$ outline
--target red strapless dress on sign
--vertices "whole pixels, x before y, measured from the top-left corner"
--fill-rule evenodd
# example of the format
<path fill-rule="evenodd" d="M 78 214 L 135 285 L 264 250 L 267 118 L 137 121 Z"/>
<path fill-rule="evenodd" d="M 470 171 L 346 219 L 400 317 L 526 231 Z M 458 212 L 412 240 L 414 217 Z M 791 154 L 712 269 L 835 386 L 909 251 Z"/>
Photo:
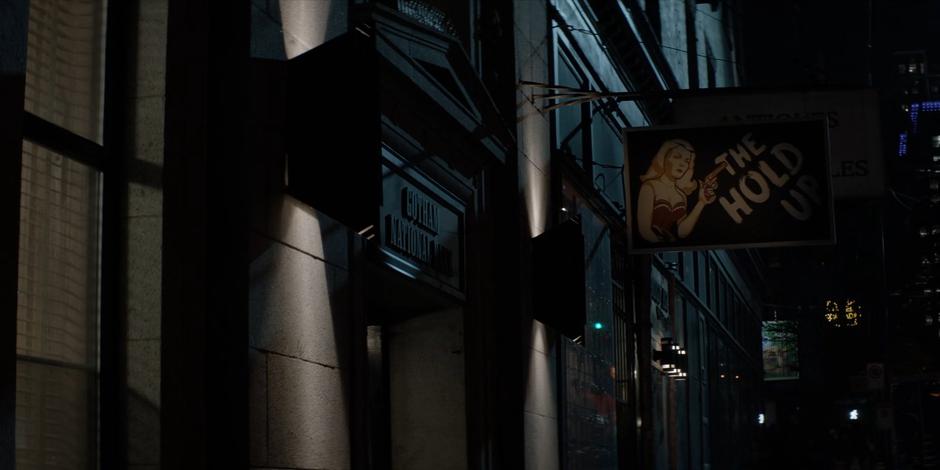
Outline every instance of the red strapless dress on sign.
<path fill-rule="evenodd" d="M 685 217 L 687 210 L 685 201 L 681 201 L 673 205 L 668 201 L 661 199 L 655 199 L 653 207 L 651 225 L 652 230 L 664 241 L 674 241 L 678 238 L 677 233 L 677 227 L 678 221 Z"/>

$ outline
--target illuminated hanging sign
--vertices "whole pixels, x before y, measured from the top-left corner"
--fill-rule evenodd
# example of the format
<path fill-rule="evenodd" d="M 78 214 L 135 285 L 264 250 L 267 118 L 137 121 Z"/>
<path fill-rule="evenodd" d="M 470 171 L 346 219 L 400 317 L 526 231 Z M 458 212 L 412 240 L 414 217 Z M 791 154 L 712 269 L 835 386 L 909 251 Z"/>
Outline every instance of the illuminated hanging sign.
<path fill-rule="evenodd" d="M 632 252 L 646 252 L 700 249 L 811 245 L 833 243 L 835 238 L 828 163 L 828 136 L 825 120 L 740 124 L 703 127 L 670 127 L 626 129 L 625 134 L 625 186 L 627 192 L 630 248 Z"/>

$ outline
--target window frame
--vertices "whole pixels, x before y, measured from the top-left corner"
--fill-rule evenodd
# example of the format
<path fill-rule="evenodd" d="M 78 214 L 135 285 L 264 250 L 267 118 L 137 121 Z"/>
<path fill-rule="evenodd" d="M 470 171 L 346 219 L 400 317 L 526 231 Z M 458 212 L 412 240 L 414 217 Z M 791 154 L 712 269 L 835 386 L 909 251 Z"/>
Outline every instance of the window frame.
<path fill-rule="evenodd" d="M 626 216 L 627 194 L 623 194 L 623 202 L 611 198 L 606 189 L 599 188 L 596 181 L 597 176 L 605 178 L 606 186 L 617 185 L 623 190 L 622 168 L 620 168 L 621 177 L 614 183 L 606 181 L 607 175 L 603 170 L 612 170 L 609 163 L 598 162 L 595 158 L 595 125 L 606 125 L 619 141 L 619 146 L 623 146 L 622 129 L 631 127 L 630 122 L 620 106 L 621 101 L 615 98 L 604 98 L 597 100 L 587 100 L 570 106 L 577 107 L 580 112 L 580 123 L 574 128 L 579 130 L 581 141 L 580 149 L 581 155 L 572 155 L 562 150 L 558 127 L 559 112 L 565 108 L 559 108 L 549 113 L 550 141 L 551 154 L 553 158 L 567 158 L 573 160 L 576 166 L 582 170 L 591 184 L 591 188 L 600 198 L 610 211 L 623 220 Z M 566 66 L 578 83 L 577 88 L 607 91 L 608 82 L 619 80 L 624 81 L 624 77 L 613 78 L 602 74 L 597 67 L 604 67 L 593 62 L 591 57 L 587 56 L 574 35 L 592 33 L 579 30 L 568 24 L 565 19 L 554 6 L 550 6 L 547 21 L 551 42 L 548 61 L 549 81 L 554 84 L 559 84 L 559 69 Z M 584 20 L 588 17 L 586 12 L 578 8 Z M 620 86 L 628 86 L 625 80 Z"/>
<path fill-rule="evenodd" d="M 101 407 L 100 394 L 100 342 L 102 311 L 102 272 L 103 172 L 98 168 L 85 162 L 94 156 L 75 151 L 76 158 L 69 153 L 74 150 L 65 139 L 83 139 L 75 134 L 65 135 L 57 135 L 51 139 L 44 131 L 36 133 L 36 126 L 48 127 L 54 125 L 25 111 L 22 144 L 28 143 L 59 156 L 64 160 L 80 164 L 98 175 L 96 210 L 94 215 L 89 214 L 95 222 L 94 227 L 89 223 L 89 231 L 95 233 L 94 238 L 90 238 L 84 248 L 95 253 L 97 259 L 91 260 L 98 270 L 94 278 L 95 286 L 87 286 L 99 293 L 94 302 L 94 311 L 85 311 L 89 327 L 84 331 L 89 348 L 84 363 L 19 353 L 14 343 L 14 352 L 18 370 L 21 363 L 55 368 L 57 370 L 81 371 L 85 377 L 87 398 L 85 412 L 87 419 L 86 468 L 99 468 L 99 425 L 98 418 Z M 22 198 L 23 191 L 21 179 L 20 192 Z M 16 317 L 19 321 L 19 304 Z M 58 128 L 52 134 L 64 129 Z M 19 275 L 16 284 L 19 289 Z M 16 336 L 20 332 L 17 326 Z M 21 176 L 23 164 L 21 159 Z M 14 455 L 16 450 L 14 441 Z"/>
<path fill-rule="evenodd" d="M 98 243 L 98 281 L 97 329 L 95 343 L 98 359 L 96 367 L 80 366 L 16 353 L 16 327 L 7 351 L 15 357 L 14 364 L 20 361 L 82 370 L 91 375 L 88 413 L 90 426 L 96 431 L 94 438 L 89 438 L 89 469 L 121 467 L 125 463 L 124 416 L 122 395 L 125 367 L 122 359 L 124 350 L 123 323 L 119 315 L 119 264 L 121 255 L 120 212 L 123 206 L 125 173 L 121 150 L 125 141 L 123 124 L 125 120 L 124 104 L 127 87 L 123 73 L 127 68 L 126 45 L 123 40 L 132 32 L 133 5 L 116 0 L 105 0 L 103 34 L 102 140 L 100 144 L 25 110 L 25 57 L 28 53 L 24 28 L 22 40 L 24 53 L 22 89 L 17 90 L 23 100 L 19 108 L 22 118 L 19 140 L 21 148 L 16 174 L 18 195 L 22 193 L 22 144 L 28 141 L 88 167 L 99 174 Z M 15 462 L 15 439 L 8 443 L 8 456 Z M 15 225 L 17 248 L 16 266 L 19 250 L 19 209 Z M 23 0 L 25 20 L 28 24 L 29 0 Z M 14 299 L 18 288 L 18 280 L 12 283 Z M 11 395 L 15 397 L 15 374 L 14 370 Z M 15 416 L 10 416 L 11 429 L 15 429 Z"/>
<path fill-rule="evenodd" d="M 551 141 L 553 153 L 563 153 L 566 157 L 571 158 L 590 176 L 593 161 L 592 148 L 591 102 L 583 102 L 576 105 L 570 105 L 570 107 L 577 107 L 580 113 L 580 122 L 575 128 L 581 135 L 580 158 L 574 153 L 563 152 L 563 144 L 567 139 L 560 135 L 558 122 L 560 113 L 564 108 L 556 109 L 550 116 Z M 566 41 L 561 41 L 561 35 L 557 33 L 553 48 L 552 79 L 552 83 L 557 83 L 560 69 L 565 66 L 578 83 L 576 87 L 582 89 L 591 88 L 592 82 L 584 67 Z"/>

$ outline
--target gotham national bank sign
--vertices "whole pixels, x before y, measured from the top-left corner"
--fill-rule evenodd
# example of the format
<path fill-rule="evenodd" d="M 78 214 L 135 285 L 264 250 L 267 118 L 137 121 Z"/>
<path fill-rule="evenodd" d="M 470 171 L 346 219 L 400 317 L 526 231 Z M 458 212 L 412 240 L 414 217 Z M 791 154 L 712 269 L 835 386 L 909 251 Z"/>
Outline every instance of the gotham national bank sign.
<path fill-rule="evenodd" d="M 702 127 L 626 129 L 625 134 L 625 187 L 627 191 L 630 247 L 633 252 L 669 251 L 695 249 L 789 246 L 833 243 L 835 238 L 829 173 L 827 124 L 824 120 L 725 125 Z"/>

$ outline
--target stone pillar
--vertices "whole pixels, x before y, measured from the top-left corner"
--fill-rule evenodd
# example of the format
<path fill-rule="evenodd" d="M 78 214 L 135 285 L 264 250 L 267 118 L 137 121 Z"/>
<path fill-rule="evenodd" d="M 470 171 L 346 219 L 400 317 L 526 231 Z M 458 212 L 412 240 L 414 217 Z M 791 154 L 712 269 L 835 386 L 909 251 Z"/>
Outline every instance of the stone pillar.
<path fill-rule="evenodd" d="M 246 85 L 249 55 L 250 7 L 249 1 L 169 0 L 168 13 L 163 217 L 163 249 L 161 343 L 161 464 L 163 468 L 244 468 L 248 460 L 248 318 L 249 244 L 245 137 L 248 96 Z"/>

